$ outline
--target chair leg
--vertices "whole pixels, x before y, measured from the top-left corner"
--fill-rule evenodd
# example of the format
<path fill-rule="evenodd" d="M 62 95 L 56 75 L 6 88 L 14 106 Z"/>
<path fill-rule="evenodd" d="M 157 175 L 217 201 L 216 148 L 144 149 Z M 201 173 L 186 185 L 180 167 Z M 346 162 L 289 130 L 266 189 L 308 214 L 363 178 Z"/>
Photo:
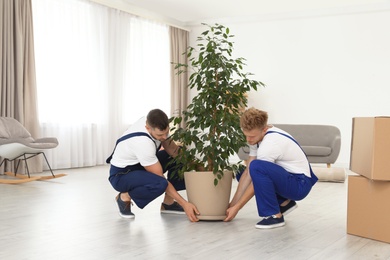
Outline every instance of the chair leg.
<path fill-rule="evenodd" d="M 17 160 L 18 160 L 17 164 L 16 165 L 14 175 L 16 176 L 18 168 L 20 164 L 20 162 L 21 160 L 25 160 L 26 167 L 28 172 L 28 177 L 30 177 L 30 175 L 28 170 L 27 161 L 26 163 L 26 158 L 25 154 L 24 155 L 23 153 L 24 159 L 18 159 L 16 158 L 11 160 L 6 158 L 4 159 L 3 160 L 0 165 L 0 168 L 5 161 L 11 162 Z"/>
<path fill-rule="evenodd" d="M 22 155 L 24 156 L 25 165 L 27 170 L 28 176 L 30 179 L 30 175 L 28 166 L 27 161 L 26 154 Z M 15 173 L 16 175 L 16 170 Z"/>
<path fill-rule="evenodd" d="M 30 176 L 29 171 L 27 163 L 27 159 L 29 159 L 30 158 L 38 155 L 41 154 L 43 155 L 46 162 L 48 166 L 52 176 L 55 177 L 55 176 L 51 168 L 46 156 L 44 152 L 41 152 L 37 153 L 27 158 L 26 159 L 26 154 L 24 154 L 24 158 L 26 166 L 26 167 L 28 174 L 29 178 Z"/>
<path fill-rule="evenodd" d="M 42 152 L 42 153 L 49 168 L 53 177 L 55 177 L 55 175 L 54 175 L 52 170 L 50 166 L 46 156 L 45 153 Z"/>
<path fill-rule="evenodd" d="M 0 168 L 3 164 L 3 163 L 7 162 L 5 161 L 11 162 L 17 159 L 12 159 L 12 160 L 5 158 L 4 158 L 0 164 Z M 16 177 L 17 170 L 19 166 L 20 160 L 18 160 L 18 163 L 15 170 L 15 173 L 14 173 Z M 6 171 L 5 167 L 5 163 L 4 166 L 4 172 Z"/>
<path fill-rule="evenodd" d="M 18 162 L 15 169 L 15 176 L 16 176 L 19 165 L 21 160 L 24 160 L 28 176 L 30 179 L 30 174 L 28 166 L 27 160 L 40 154 L 43 154 L 45 160 L 48 166 L 52 176 L 55 177 L 56 177 L 53 172 L 51 167 L 44 152 L 38 152 L 40 153 L 32 154 L 32 156 L 27 157 L 25 156 L 29 153 L 26 153 L 22 155 L 17 158 L 11 160 L 5 159 L 1 162 L 0 166 L 2 165 L 5 160 L 11 161 L 16 160 L 18 160 Z M 19 157 L 23 157 L 22 159 L 18 159 Z"/>
<path fill-rule="evenodd" d="M 2 166 L 6 159 L 3 159 L 1 163 L 0 164 L 0 168 Z M 5 170 L 4 169 L 4 171 L 5 171 Z"/>
<path fill-rule="evenodd" d="M 5 175 L 12 176 L 14 175 L 17 178 L 21 180 L 7 180 L 7 182 L 2 182 L 1 180 L 1 183 L 21 183 L 38 180 L 46 180 L 66 176 L 66 174 L 60 174 L 54 175 L 53 171 L 44 152 L 38 152 L 36 153 L 26 153 L 21 155 L 16 158 L 12 159 L 12 160 L 5 158 L 1 161 L 0 166 L 1 167 L 4 163 L 6 161 L 12 162 L 13 161 L 18 160 L 18 162 L 16 168 L 15 173 L 7 172 L 5 172 Z M 30 176 L 29 168 L 28 165 L 27 160 L 40 154 L 42 153 L 44 157 L 52 176 Z M 19 166 L 21 160 L 25 161 L 26 168 L 28 175 L 28 176 L 21 174 L 17 174 L 17 170 Z"/>
<path fill-rule="evenodd" d="M 21 159 L 13 159 L 13 160 L 9 160 L 10 162 L 14 160 L 18 160 L 17 161 L 17 163 L 15 169 L 15 173 L 14 173 L 16 177 L 17 172 L 20 162 Z"/>

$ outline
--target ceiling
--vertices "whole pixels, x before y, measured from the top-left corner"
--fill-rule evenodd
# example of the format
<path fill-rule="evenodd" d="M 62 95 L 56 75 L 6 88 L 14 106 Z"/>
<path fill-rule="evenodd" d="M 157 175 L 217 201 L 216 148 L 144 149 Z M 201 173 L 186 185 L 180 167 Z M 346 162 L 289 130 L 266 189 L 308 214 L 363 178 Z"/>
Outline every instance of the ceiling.
<path fill-rule="evenodd" d="M 275 15 L 283 13 L 310 12 L 317 12 L 327 10 L 364 8 L 385 5 L 387 8 L 390 0 L 239 0 L 150 0 L 121 0 L 135 7 L 143 9 L 180 23 L 184 25 L 198 24 L 205 21 L 214 19 L 256 17 L 267 15 Z"/>

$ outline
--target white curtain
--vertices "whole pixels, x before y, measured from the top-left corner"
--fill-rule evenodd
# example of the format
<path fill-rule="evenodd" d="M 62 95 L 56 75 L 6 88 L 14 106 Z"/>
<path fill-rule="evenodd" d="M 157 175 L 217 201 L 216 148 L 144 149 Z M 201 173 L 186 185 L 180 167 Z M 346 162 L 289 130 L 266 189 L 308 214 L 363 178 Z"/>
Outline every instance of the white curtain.
<path fill-rule="evenodd" d="M 38 109 L 42 136 L 53 136 L 58 138 L 60 146 L 45 153 L 53 169 L 58 169 L 91 166 L 104 164 L 106 159 L 111 153 L 116 140 L 131 123 L 147 113 L 150 109 L 160 108 L 170 115 L 170 67 L 169 26 L 136 17 L 127 13 L 84 0 L 33 0 L 33 15 L 36 58 Z"/>

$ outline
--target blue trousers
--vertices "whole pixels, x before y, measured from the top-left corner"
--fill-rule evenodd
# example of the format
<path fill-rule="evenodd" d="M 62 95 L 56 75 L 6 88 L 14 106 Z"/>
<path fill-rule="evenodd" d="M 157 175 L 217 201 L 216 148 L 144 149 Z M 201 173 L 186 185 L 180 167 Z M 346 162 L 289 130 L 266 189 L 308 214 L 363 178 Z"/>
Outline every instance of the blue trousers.
<path fill-rule="evenodd" d="M 259 216 L 264 217 L 273 215 L 279 213 L 280 211 L 279 205 L 287 199 L 296 200 L 301 200 L 309 194 L 313 184 L 311 178 L 303 174 L 294 174 L 287 171 L 282 167 L 274 163 L 261 160 L 254 160 L 249 164 L 249 169 L 254 188 L 257 207 Z"/>
<path fill-rule="evenodd" d="M 161 150 L 157 154 L 158 159 L 163 168 L 164 172 L 168 171 L 167 180 L 163 177 L 147 171 L 141 165 L 129 166 L 125 168 L 119 168 L 111 165 L 110 170 L 110 175 L 109 180 L 113 188 L 119 192 L 127 192 L 138 207 L 142 209 L 143 208 L 152 201 L 164 193 L 168 185 L 168 181 L 174 186 L 176 190 L 184 190 L 185 186 L 184 179 L 179 178 L 178 174 L 176 174 L 174 163 L 169 164 L 172 159 L 165 150 Z"/>

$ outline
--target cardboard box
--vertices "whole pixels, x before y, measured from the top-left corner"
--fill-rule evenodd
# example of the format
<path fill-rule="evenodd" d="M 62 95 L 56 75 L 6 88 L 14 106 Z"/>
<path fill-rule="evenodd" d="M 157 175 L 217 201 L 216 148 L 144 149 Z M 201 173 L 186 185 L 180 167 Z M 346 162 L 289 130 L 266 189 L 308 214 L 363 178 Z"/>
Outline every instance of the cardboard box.
<path fill-rule="evenodd" d="M 388 200 L 390 197 L 390 181 L 377 181 L 371 180 L 363 176 L 355 175 L 357 176 L 350 175 L 348 178 L 348 195 L 347 218 L 347 233 L 350 234 L 385 242 L 390 243 L 390 204 Z"/>
<path fill-rule="evenodd" d="M 351 147 L 350 166 L 350 170 L 356 173 L 367 177 L 374 180 L 390 180 L 390 117 L 359 117 L 357 118 L 353 118 L 352 133 Z"/>

